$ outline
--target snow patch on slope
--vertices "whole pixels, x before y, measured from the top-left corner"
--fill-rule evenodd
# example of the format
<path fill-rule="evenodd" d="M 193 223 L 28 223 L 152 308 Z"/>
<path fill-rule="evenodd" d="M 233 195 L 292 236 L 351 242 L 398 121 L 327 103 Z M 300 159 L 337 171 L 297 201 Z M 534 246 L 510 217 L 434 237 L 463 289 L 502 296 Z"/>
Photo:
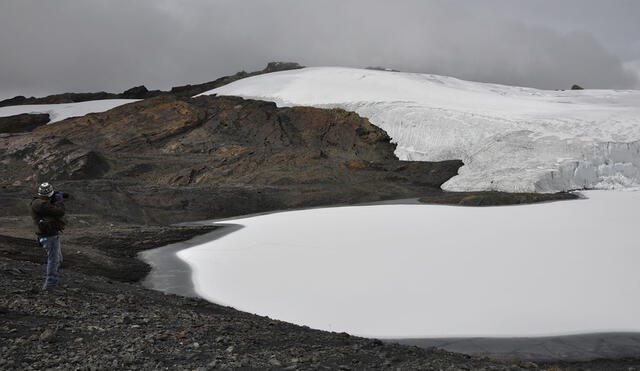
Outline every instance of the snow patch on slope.
<path fill-rule="evenodd" d="M 341 108 L 358 113 L 386 131 L 397 145 L 396 154 L 402 160 L 434 161 L 460 158 L 465 164 L 458 175 L 443 185 L 443 189 L 454 191 L 495 190 L 513 192 L 550 192 L 587 188 L 605 189 L 634 187 L 640 185 L 640 91 L 632 90 L 621 91 L 613 90 L 551 91 L 466 81 L 442 76 L 332 67 L 322 67 L 272 73 L 243 79 L 202 94 L 231 95 L 276 102 L 280 106 L 312 106 L 324 108 Z"/>
<path fill-rule="evenodd" d="M 0 117 L 10 116 L 27 113 L 28 114 L 44 113 L 49 114 L 50 118 L 48 124 L 64 120 L 71 117 L 83 116 L 89 113 L 97 113 L 106 111 L 125 104 L 139 101 L 136 99 L 107 99 L 105 100 L 98 100 L 73 103 L 52 104 L 22 105 L 0 107 Z"/>

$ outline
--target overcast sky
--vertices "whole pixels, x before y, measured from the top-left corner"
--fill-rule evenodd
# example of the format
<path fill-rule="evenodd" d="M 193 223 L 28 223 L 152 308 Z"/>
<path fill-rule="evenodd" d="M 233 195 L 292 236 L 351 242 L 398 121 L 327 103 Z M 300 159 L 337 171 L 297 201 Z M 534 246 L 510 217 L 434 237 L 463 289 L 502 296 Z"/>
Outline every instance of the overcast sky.
<path fill-rule="evenodd" d="M 242 70 L 259 70 L 269 61 L 295 61 L 308 66 L 334 65 L 359 67 L 382 66 L 406 71 L 442 74 L 472 80 L 554 89 L 567 88 L 575 83 L 591 88 L 639 88 L 640 54 L 640 0 L 529 0 L 448 0 L 444 1 L 410 0 L 134 0 L 0 0 L 0 99 L 18 95 L 41 95 L 70 91 L 103 91 L 119 92 L 135 85 L 164 89 L 174 85 L 203 82 Z"/>

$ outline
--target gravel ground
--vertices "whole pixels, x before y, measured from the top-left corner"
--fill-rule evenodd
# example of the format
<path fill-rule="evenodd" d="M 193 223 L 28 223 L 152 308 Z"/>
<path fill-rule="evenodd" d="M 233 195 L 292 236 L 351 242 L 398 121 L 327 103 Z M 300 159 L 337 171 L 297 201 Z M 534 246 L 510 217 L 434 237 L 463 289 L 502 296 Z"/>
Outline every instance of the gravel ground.
<path fill-rule="evenodd" d="M 254 368 L 267 369 L 340 369 L 506 370 L 538 368 L 534 363 L 502 362 L 478 358 L 436 350 L 382 343 L 378 340 L 354 337 L 347 334 L 318 331 L 238 311 L 196 299 L 164 294 L 146 289 L 135 283 L 118 282 L 101 276 L 92 276 L 69 270 L 64 270 L 62 285 L 51 291 L 42 291 L 40 287 L 44 266 L 30 262 L 0 258 L 0 364 L 0 369 L 12 370 L 51 369 L 76 370 L 109 369 L 171 369 L 190 370 Z"/>

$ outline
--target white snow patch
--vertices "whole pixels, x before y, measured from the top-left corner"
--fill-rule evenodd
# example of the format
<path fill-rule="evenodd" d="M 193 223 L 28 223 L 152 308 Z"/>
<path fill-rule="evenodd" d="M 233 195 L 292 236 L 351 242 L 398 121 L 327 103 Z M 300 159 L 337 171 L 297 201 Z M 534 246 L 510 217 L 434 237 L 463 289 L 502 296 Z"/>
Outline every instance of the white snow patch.
<path fill-rule="evenodd" d="M 22 105 L 0 107 L 0 117 L 11 116 L 26 113 L 46 113 L 50 115 L 50 120 L 48 124 L 63 120 L 72 117 L 83 116 L 89 113 L 97 113 L 107 111 L 121 105 L 138 101 L 138 99 L 108 99 L 104 100 L 97 100 L 73 103 L 52 104 Z"/>
<path fill-rule="evenodd" d="M 273 73 L 243 79 L 202 94 L 231 95 L 276 102 L 280 106 L 296 106 L 337 107 L 356 112 L 386 131 L 397 145 L 396 155 L 403 160 L 433 161 L 460 158 L 465 164 L 458 175 L 443 185 L 443 189 L 455 191 L 494 190 L 517 192 L 549 192 L 587 188 L 621 188 L 640 185 L 640 90 L 610 90 L 552 91 L 465 81 L 443 76 L 332 67 L 320 67 Z"/>
<path fill-rule="evenodd" d="M 637 219 L 640 208 L 640 192 L 622 191 L 588 191 L 589 199 L 521 206 L 475 208 L 425 205 L 392 205 L 328 208 L 286 212 L 224 221 L 244 225 L 242 229 L 216 240 L 181 251 L 177 255 L 191 266 L 197 293 L 208 300 L 278 319 L 315 328 L 378 337 L 521 336 L 550 335 L 606 331 L 640 331 L 640 283 L 638 231 Z"/>

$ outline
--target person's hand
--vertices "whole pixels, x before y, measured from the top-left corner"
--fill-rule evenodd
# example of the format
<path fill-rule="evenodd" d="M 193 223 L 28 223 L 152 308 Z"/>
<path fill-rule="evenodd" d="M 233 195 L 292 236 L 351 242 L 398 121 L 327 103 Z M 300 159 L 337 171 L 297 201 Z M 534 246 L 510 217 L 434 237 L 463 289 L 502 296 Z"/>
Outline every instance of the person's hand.
<path fill-rule="evenodd" d="M 56 201 L 61 201 L 59 200 L 65 199 L 69 197 L 69 194 L 62 192 L 58 192 L 60 191 L 56 192 L 55 191 L 54 196 Z"/>

